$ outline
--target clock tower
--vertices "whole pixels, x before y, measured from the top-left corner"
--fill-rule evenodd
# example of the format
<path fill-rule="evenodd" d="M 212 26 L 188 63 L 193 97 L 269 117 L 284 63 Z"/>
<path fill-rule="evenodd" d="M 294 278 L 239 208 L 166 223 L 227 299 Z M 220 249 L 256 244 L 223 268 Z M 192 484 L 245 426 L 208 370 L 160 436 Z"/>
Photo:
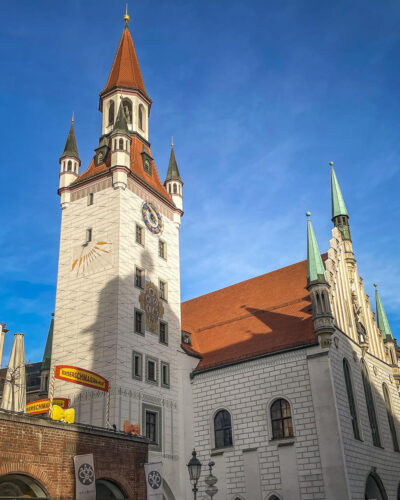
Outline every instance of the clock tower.
<path fill-rule="evenodd" d="M 181 476 L 184 469 L 182 376 L 178 361 L 181 351 L 179 232 L 182 213 L 181 179 L 172 179 L 180 186 L 178 194 L 170 189 L 171 173 L 165 183 L 160 180 L 149 143 L 149 117 L 151 100 L 146 91 L 128 23 L 129 17 L 126 13 L 124 28 L 105 88 L 100 92 L 101 134 L 94 155 L 87 169 L 81 172 L 73 125 L 61 159 L 59 193 L 61 197 L 62 215 L 52 357 L 52 371 L 56 365 L 70 365 L 94 372 L 106 378 L 109 383 L 109 405 L 107 393 L 55 379 L 54 393 L 55 397 L 69 397 L 78 422 L 99 426 L 114 425 L 118 431 L 123 429 L 124 421 L 139 424 L 141 433 L 149 438 L 150 461 L 163 461 L 164 495 L 168 498 L 184 498 Z"/>

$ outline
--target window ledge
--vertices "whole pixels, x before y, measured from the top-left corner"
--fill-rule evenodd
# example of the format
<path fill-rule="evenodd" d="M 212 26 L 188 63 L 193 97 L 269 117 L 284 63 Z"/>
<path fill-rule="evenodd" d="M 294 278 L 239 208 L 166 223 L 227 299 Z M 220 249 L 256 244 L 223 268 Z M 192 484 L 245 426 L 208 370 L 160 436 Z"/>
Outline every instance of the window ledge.
<path fill-rule="evenodd" d="M 225 451 L 229 451 L 234 449 L 233 444 L 232 446 L 228 446 L 219 448 L 215 448 L 211 449 L 210 456 L 214 456 L 223 455 L 223 454 Z"/>
<path fill-rule="evenodd" d="M 286 446 L 290 446 L 294 444 L 295 444 L 295 437 L 292 437 L 288 438 L 274 438 L 270 439 L 271 444 L 275 444 L 279 447 Z"/>

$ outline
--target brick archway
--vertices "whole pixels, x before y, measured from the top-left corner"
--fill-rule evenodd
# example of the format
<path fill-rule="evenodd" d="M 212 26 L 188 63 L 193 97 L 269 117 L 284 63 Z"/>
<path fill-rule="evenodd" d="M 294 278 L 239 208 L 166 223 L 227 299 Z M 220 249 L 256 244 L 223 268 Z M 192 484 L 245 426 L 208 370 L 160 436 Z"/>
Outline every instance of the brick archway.
<path fill-rule="evenodd" d="M 39 483 L 39 484 L 46 492 L 49 498 L 57 498 L 57 493 L 56 489 L 52 486 L 52 482 L 46 473 L 39 468 L 35 465 L 31 464 L 26 464 L 16 463 L 10 462 L 12 463 L 8 463 L 0 465 L 0 477 L 5 475 L 12 474 L 19 474 L 24 475 L 30 477 Z"/>
<path fill-rule="evenodd" d="M 123 477 L 118 474 L 116 475 L 107 471 L 100 469 L 96 468 L 96 481 L 100 479 L 109 481 L 113 483 L 121 489 L 124 495 L 128 498 L 133 498 L 132 494 L 131 489 L 128 484 Z"/>

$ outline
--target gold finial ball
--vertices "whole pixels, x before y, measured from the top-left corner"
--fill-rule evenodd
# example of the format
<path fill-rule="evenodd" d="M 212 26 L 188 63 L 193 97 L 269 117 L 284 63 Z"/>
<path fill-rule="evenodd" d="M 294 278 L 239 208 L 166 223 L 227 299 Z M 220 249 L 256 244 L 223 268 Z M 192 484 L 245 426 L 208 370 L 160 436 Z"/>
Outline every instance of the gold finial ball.
<path fill-rule="evenodd" d="M 126 23 L 130 21 L 130 16 L 126 13 L 124 16 L 124 20 Z"/>
<path fill-rule="evenodd" d="M 328 163 L 330 164 L 328 165 L 333 166 L 334 164 L 334 162 L 332 161 Z"/>
<path fill-rule="evenodd" d="M 311 212 L 309 211 L 307 211 L 306 214 L 307 217 L 310 217 L 311 216 Z"/>

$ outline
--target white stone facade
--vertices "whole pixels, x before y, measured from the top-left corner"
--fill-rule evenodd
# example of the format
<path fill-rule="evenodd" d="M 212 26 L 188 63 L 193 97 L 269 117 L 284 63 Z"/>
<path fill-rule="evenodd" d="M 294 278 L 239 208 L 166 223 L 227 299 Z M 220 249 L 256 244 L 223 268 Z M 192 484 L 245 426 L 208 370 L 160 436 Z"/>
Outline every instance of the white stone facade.
<path fill-rule="evenodd" d="M 127 189 L 115 189 L 109 176 L 71 189 L 71 201 L 62 212 L 62 218 L 52 361 L 52 367 L 62 364 L 76 366 L 101 374 L 110 382 L 110 423 L 122 430 L 124 419 L 145 426 L 143 412 L 147 405 L 160 412 L 160 449 L 150 454 L 150 460 L 162 461 L 167 483 L 178 499 L 182 488 L 180 470 L 185 466 L 177 457 L 184 457 L 182 438 L 179 431 L 182 425 L 182 388 L 176 353 L 180 345 L 179 222 L 174 222 L 173 208 L 130 178 Z M 158 289 L 160 279 L 167 283 L 167 300 L 163 302 L 164 313 L 161 319 L 168 324 L 168 346 L 160 343 L 158 333 L 151 333 L 147 328 L 143 335 L 134 332 L 134 309 L 141 309 L 139 297 L 143 290 L 135 286 L 135 266 L 144 270 L 144 283 L 153 282 Z M 55 380 L 55 394 L 71 398 L 79 422 L 103 426 L 106 418 L 106 399 L 104 393 L 78 385 Z M 162 215 L 164 229 L 159 236 L 147 230 L 142 217 L 142 204 L 150 200 Z M 88 248 L 100 241 L 106 243 L 107 254 L 96 256 L 88 265 L 72 266 L 85 248 L 87 229 L 91 229 L 91 239 Z M 145 363 L 148 355 L 157 361 L 158 379 L 157 384 L 146 382 Z M 142 355 L 142 381 L 132 377 L 132 357 L 134 351 Z M 170 388 L 161 387 L 161 362 L 168 363 L 170 371 Z M 143 228 L 143 246 L 136 242 L 136 224 Z M 159 256 L 159 238 L 166 244 L 166 259 Z M 88 205 L 89 193 L 94 193 L 93 204 Z"/>

